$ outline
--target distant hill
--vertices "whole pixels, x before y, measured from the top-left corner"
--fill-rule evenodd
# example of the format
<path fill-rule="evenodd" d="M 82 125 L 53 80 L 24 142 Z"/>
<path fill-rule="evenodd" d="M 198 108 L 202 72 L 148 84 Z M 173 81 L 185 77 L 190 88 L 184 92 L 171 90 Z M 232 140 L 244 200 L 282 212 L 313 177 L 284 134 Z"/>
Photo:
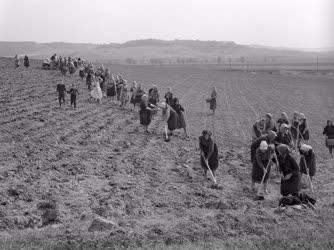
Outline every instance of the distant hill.
<path fill-rule="evenodd" d="M 49 57 L 54 53 L 61 55 L 86 58 L 95 61 L 106 61 L 136 63 L 146 63 L 153 62 L 172 63 L 176 62 L 183 63 L 203 63 L 228 62 L 230 61 L 243 63 L 247 62 L 254 63 L 273 63 L 314 61 L 317 56 L 324 62 L 334 62 L 334 52 L 308 52 L 289 49 L 276 48 L 253 45 L 241 45 L 231 41 L 210 41 L 188 40 L 175 40 L 169 41 L 153 39 L 146 39 L 144 40 L 135 40 L 122 43 L 98 44 L 70 43 L 59 42 L 47 43 L 25 42 L 0 42 L 0 56 L 12 57 L 16 54 L 22 55 L 26 54 L 33 58 L 44 58 Z"/>

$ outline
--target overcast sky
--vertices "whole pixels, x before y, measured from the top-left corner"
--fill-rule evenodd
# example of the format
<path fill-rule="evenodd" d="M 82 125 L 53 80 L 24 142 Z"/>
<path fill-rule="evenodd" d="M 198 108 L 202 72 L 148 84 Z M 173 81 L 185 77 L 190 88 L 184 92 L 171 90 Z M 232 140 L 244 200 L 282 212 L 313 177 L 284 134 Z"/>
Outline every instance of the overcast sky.
<path fill-rule="evenodd" d="M 188 39 L 234 41 L 241 44 L 253 44 L 297 48 L 334 48 L 334 0 L 328 0 L 94 0 L 0 0 L 0 41 L 26 41 L 49 42 L 56 41 L 92 43 L 124 42 L 130 40 L 152 38 L 173 40 L 174 39 Z"/>

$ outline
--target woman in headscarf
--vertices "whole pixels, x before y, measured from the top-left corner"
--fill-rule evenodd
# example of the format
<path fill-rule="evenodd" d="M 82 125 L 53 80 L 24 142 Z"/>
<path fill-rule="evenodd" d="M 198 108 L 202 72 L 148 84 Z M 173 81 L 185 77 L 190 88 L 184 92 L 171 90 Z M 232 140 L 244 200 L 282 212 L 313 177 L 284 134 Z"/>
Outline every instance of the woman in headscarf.
<path fill-rule="evenodd" d="M 287 196 L 289 195 L 298 196 L 300 188 L 300 174 L 299 167 L 296 161 L 290 153 L 288 148 L 285 144 L 280 144 L 277 148 L 278 153 L 279 153 L 278 157 L 280 173 L 282 174 L 281 181 L 281 189 L 280 191 L 282 196 Z"/>
<path fill-rule="evenodd" d="M 203 130 L 202 134 L 203 135 L 199 137 L 199 144 L 201 156 L 201 166 L 203 169 L 205 178 L 207 178 L 207 174 L 208 168 L 209 167 L 212 172 L 212 173 L 215 178 L 215 173 L 218 167 L 218 150 L 217 146 L 214 142 L 211 137 L 212 133 L 210 131 L 204 130 Z"/>
<path fill-rule="evenodd" d="M 27 69 L 30 65 L 29 59 L 27 55 L 25 55 L 24 60 L 24 65 Z"/>
<path fill-rule="evenodd" d="M 303 174 L 307 174 L 307 168 L 312 181 L 313 176 L 315 176 L 316 170 L 316 159 L 315 154 L 311 146 L 310 145 L 302 144 L 300 148 L 300 156 L 301 156 L 299 165 L 300 167 L 300 172 Z M 306 162 L 306 166 L 305 164 Z"/>
<path fill-rule="evenodd" d="M 265 120 L 266 119 L 262 118 L 257 121 L 256 121 L 252 127 L 251 133 L 252 137 L 252 141 L 254 142 L 255 140 L 261 136 L 262 136 L 264 130 Z"/>
<path fill-rule="evenodd" d="M 152 87 L 149 91 L 149 102 L 154 105 L 158 105 L 157 104 L 159 101 L 159 93 L 156 85 L 153 85 L 153 89 Z"/>
<path fill-rule="evenodd" d="M 326 137 L 326 147 L 328 147 L 330 153 L 332 156 L 332 151 L 334 147 L 334 126 L 332 121 L 328 120 L 327 123 L 326 127 L 324 129 L 323 133 Z"/>
<path fill-rule="evenodd" d="M 91 90 L 92 85 L 94 78 L 94 74 L 90 71 L 88 71 L 86 78 L 86 83 L 88 90 Z"/>
<path fill-rule="evenodd" d="M 68 67 L 70 75 L 73 75 L 75 73 L 76 69 L 74 64 L 73 59 L 69 58 L 68 65 Z"/>
<path fill-rule="evenodd" d="M 168 105 L 167 103 L 163 102 L 160 105 L 161 110 L 162 108 L 162 118 L 165 122 L 166 121 L 169 134 L 169 135 L 173 135 L 173 131 L 177 129 L 178 121 L 178 116 L 175 110 Z"/>
<path fill-rule="evenodd" d="M 130 96 L 129 98 L 130 92 L 130 90 L 126 80 L 124 80 L 124 84 L 122 86 L 120 96 L 120 103 L 121 101 L 120 107 L 125 108 L 126 104 L 129 102 Z"/>
<path fill-rule="evenodd" d="M 291 130 L 292 138 L 294 142 L 295 148 L 297 145 L 297 140 L 299 132 L 299 113 L 298 111 L 294 111 L 292 120 L 291 121 Z"/>
<path fill-rule="evenodd" d="M 142 100 L 140 104 L 140 109 L 139 113 L 140 119 L 140 124 L 144 126 L 146 134 L 147 133 L 149 133 L 148 128 L 148 127 L 151 122 L 152 112 L 154 109 L 154 107 L 149 105 L 148 100 L 148 96 L 144 94 L 142 97 Z"/>
<path fill-rule="evenodd" d="M 107 82 L 107 92 L 106 90 L 107 97 L 110 97 L 111 98 L 113 102 L 115 102 L 116 90 L 117 89 L 116 84 L 115 78 L 113 74 L 112 74 L 108 81 Z"/>
<path fill-rule="evenodd" d="M 117 93 L 117 100 L 120 101 L 120 97 L 121 91 L 123 87 L 124 83 L 125 85 L 124 81 L 125 81 L 122 77 L 121 75 L 118 75 L 116 79 Z"/>
<path fill-rule="evenodd" d="M 171 88 L 169 86 L 167 93 L 166 91 L 165 98 L 166 102 L 168 105 L 172 105 L 173 96 Z"/>
<path fill-rule="evenodd" d="M 216 102 L 217 96 L 217 92 L 216 87 L 213 87 L 212 90 L 211 94 L 211 98 L 209 100 L 208 98 L 210 105 L 210 110 L 214 111 L 213 112 L 214 115 L 215 113 L 216 108 L 217 104 L 217 100 Z"/>
<path fill-rule="evenodd" d="M 79 75 L 82 81 L 83 81 L 83 80 L 85 76 L 85 72 L 83 67 L 82 66 L 79 70 Z"/>
<path fill-rule="evenodd" d="M 282 124 L 290 125 L 289 124 L 289 120 L 288 116 L 286 112 L 282 112 L 281 115 L 281 116 L 277 121 L 278 131 L 280 131 L 280 128 Z"/>
<path fill-rule="evenodd" d="M 92 86 L 93 88 L 90 93 L 91 97 L 95 101 L 97 100 L 100 104 L 103 96 L 102 94 L 102 90 L 101 90 L 99 81 L 102 81 L 102 79 L 98 78 L 97 80 L 93 75 L 92 78 Z"/>
<path fill-rule="evenodd" d="M 187 125 L 185 120 L 185 116 L 184 112 L 185 112 L 184 108 L 179 104 L 179 102 L 178 98 L 173 98 L 172 104 L 171 107 L 175 110 L 178 115 L 178 120 L 177 129 L 184 129 L 184 131 L 187 137 L 188 137 L 188 135 L 186 125 Z"/>
<path fill-rule="evenodd" d="M 260 145 L 257 149 L 255 155 L 255 160 L 253 161 L 252 174 L 252 185 L 251 187 L 254 192 L 255 190 L 255 183 L 259 183 L 261 182 L 264 175 L 265 175 L 263 183 L 264 190 L 265 194 L 268 194 L 267 187 L 267 183 L 270 176 L 271 164 L 269 164 L 273 156 L 274 151 L 270 148 L 265 140 L 261 141 Z M 268 164 L 268 169 L 267 167 Z"/>
<path fill-rule="evenodd" d="M 289 130 L 289 126 L 287 124 L 283 123 L 282 124 L 280 127 L 280 130 L 277 137 L 277 142 L 280 144 L 284 144 L 291 148 L 293 148 L 293 145 L 292 136 Z"/>
<path fill-rule="evenodd" d="M 260 144 L 264 139 L 271 148 L 273 151 L 275 148 L 275 146 L 277 135 L 274 131 L 269 131 L 268 134 L 263 135 L 259 137 L 255 140 L 252 142 L 251 147 L 251 162 L 253 163 L 255 159 L 255 154 L 257 149 L 260 145 Z"/>
<path fill-rule="evenodd" d="M 302 113 L 300 113 L 299 130 L 298 144 L 296 145 L 299 145 L 301 140 L 305 142 L 307 142 L 309 139 L 309 130 L 306 119 L 305 115 Z"/>
<path fill-rule="evenodd" d="M 275 132 L 277 131 L 275 121 L 274 122 L 273 117 L 271 113 L 267 113 L 265 116 L 265 123 L 264 132 L 262 133 L 266 134 L 270 131 L 275 131 Z"/>
<path fill-rule="evenodd" d="M 134 105 L 134 109 L 136 106 L 136 105 L 140 103 L 143 95 L 145 94 L 145 92 L 142 88 L 140 82 L 137 86 L 136 90 L 133 94 L 130 102 Z"/>
<path fill-rule="evenodd" d="M 132 85 L 129 91 L 130 101 L 131 104 L 132 102 L 132 101 L 135 97 L 137 90 L 137 84 L 135 80 L 134 82 L 133 80 Z M 134 107 L 135 109 L 135 104 Z"/>

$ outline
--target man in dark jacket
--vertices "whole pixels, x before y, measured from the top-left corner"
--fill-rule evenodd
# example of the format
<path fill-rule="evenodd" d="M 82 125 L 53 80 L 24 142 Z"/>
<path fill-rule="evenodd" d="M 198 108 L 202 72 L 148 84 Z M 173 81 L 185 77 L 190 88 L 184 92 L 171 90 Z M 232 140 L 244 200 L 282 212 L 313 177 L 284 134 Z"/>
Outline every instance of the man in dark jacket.
<path fill-rule="evenodd" d="M 61 83 L 57 84 L 58 99 L 60 107 L 63 104 L 61 103 L 65 103 L 65 98 L 66 88 L 64 83 L 62 79 Z"/>

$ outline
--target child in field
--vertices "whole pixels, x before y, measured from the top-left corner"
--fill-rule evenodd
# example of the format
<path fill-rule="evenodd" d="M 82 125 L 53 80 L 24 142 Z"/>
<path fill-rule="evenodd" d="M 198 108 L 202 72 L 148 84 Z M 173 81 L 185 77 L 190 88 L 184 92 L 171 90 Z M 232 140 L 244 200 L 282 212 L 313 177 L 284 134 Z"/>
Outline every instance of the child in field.
<path fill-rule="evenodd" d="M 79 96 L 79 93 L 77 89 L 73 83 L 71 87 L 71 89 L 67 92 L 70 94 L 71 108 L 73 104 L 74 109 L 76 109 L 76 99 L 78 94 Z"/>

